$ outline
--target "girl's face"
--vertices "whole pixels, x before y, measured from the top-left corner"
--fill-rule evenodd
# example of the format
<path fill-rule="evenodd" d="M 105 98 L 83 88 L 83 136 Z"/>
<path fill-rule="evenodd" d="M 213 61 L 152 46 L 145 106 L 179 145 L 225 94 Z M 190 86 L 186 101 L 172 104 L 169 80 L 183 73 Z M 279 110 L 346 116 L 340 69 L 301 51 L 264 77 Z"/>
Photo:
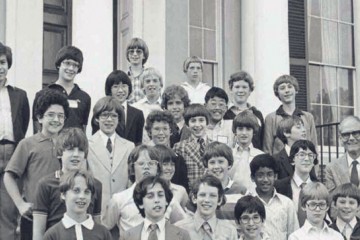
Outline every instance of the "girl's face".
<path fill-rule="evenodd" d="M 167 161 L 169 162 L 163 162 L 162 167 L 162 178 L 168 181 L 172 181 L 171 180 L 174 174 L 175 170 L 175 163 L 171 161 Z"/>

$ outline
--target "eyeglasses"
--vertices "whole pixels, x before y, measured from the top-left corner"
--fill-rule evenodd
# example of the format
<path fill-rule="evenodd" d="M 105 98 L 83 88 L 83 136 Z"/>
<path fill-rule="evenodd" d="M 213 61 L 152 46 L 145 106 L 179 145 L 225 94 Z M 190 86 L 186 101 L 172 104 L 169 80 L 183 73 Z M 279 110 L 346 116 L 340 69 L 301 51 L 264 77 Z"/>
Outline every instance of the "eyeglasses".
<path fill-rule="evenodd" d="M 136 53 L 138 55 L 143 54 L 143 50 L 141 49 L 130 49 L 127 51 L 129 52 L 127 53 L 132 55 Z"/>
<path fill-rule="evenodd" d="M 157 134 L 161 132 L 162 131 L 163 133 L 167 133 L 170 132 L 170 128 L 166 127 L 161 128 L 159 127 L 154 127 L 153 129 L 152 127 L 152 132 L 155 134 Z"/>
<path fill-rule="evenodd" d="M 76 69 L 80 68 L 79 67 L 79 64 L 77 63 L 72 62 L 68 61 L 63 61 L 62 64 L 67 68 L 72 67 Z"/>
<path fill-rule="evenodd" d="M 116 90 L 116 91 L 120 89 L 125 90 L 123 89 L 127 89 L 130 87 L 126 84 L 114 84 L 111 88 L 112 90 Z"/>
<path fill-rule="evenodd" d="M 250 220 L 254 221 L 252 222 L 256 224 L 257 224 L 261 222 L 262 220 L 260 216 L 261 215 L 255 215 L 252 217 L 247 216 L 243 216 L 240 218 L 240 222 L 244 224 L 249 224 Z"/>
<path fill-rule="evenodd" d="M 308 154 L 304 152 L 300 152 L 294 155 L 297 156 L 300 160 L 304 160 L 306 159 L 306 155 L 307 156 L 309 160 L 313 160 L 315 159 L 317 155 L 313 153 L 308 153 Z"/>
<path fill-rule="evenodd" d="M 343 139 L 343 140 L 348 141 L 350 137 L 351 134 L 355 139 L 359 140 L 360 138 L 360 131 L 352 131 L 354 132 L 350 132 L 340 133 L 340 134 Z"/>
<path fill-rule="evenodd" d="M 145 161 L 136 161 L 134 164 L 140 167 L 144 168 L 146 165 L 150 167 L 154 167 L 158 165 L 159 162 L 155 160 L 150 160 L 152 161 L 143 162 Z"/>
<path fill-rule="evenodd" d="M 326 210 L 328 206 L 326 202 L 317 203 L 315 202 L 310 202 L 306 203 L 307 207 L 311 210 L 313 210 L 311 211 L 315 210 L 318 206 L 320 210 Z"/>
<path fill-rule="evenodd" d="M 118 118 L 118 114 L 110 112 L 102 112 L 99 117 L 101 120 L 106 120 L 110 117 L 112 119 L 116 119 Z"/>
<path fill-rule="evenodd" d="M 65 115 L 61 113 L 58 113 L 50 112 L 43 115 L 48 118 L 50 120 L 54 120 L 55 118 L 56 117 L 57 117 L 59 121 L 64 121 L 65 119 Z"/>

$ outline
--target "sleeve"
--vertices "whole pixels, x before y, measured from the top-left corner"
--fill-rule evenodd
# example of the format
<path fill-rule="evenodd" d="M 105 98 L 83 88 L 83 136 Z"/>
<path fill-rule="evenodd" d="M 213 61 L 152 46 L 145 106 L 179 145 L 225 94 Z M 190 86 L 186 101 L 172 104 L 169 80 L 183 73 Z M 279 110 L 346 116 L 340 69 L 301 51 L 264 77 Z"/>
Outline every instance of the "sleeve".
<path fill-rule="evenodd" d="M 95 199 L 93 212 L 93 216 L 97 216 L 101 215 L 102 197 L 102 185 L 100 181 L 96 180 L 95 184 L 95 195 L 96 195 Z"/>
<path fill-rule="evenodd" d="M 138 120 L 136 136 L 135 143 L 135 145 L 138 145 L 142 143 L 143 138 L 143 134 L 145 121 L 144 116 L 142 111 L 139 112 L 140 116 Z"/>
<path fill-rule="evenodd" d="M 309 119 L 310 137 L 312 142 L 316 147 L 317 145 L 317 136 L 316 127 L 313 115 L 310 112 L 309 114 Z"/>
<path fill-rule="evenodd" d="M 111 229 L 117 224 L 121 216 L 119 207 L 117 201 L 113 196 L 110 200 L 104 212 L 104 214 L 102 218 L 102 222 L 105 227 L 110 230 Z"/>
<path fill-rule="evenodd" d="M 22 105 L 22 110 L 23 124 L 22 129 L 25 136 L 26 133 L 28 128 L 30 117 L 30 110 L 29 103 L 26 92 L 24 90 L 24 101 Z"/>
<path fill-rule="evenodd" d="M 290 199 L 286 198 L 286 199 L 290 201 L 288 201 L 288 218 L 287 225 L 288 223 L 287 230 L 287 238 L 291 234 L 298 229 L 299 229 L 299 224 L 297 214 L 295 209 L 295 205 L 294 204 Z"/>
<path fill-rule="evenodd" d="M 43 180 L 40 180 L 39 184 L 36 189 L 35 199 L 34 204 L 33 211 L 39 213 L 48 215 L 49 209 L 49 205 L 51 200 L 49 196 L 50 193 L 48 188 L 46 186 L 46 180 L 42 179 Z"/>
<path fill-rule="evenodd" d="M 21 178 L 26 169 L 28 162 L 30 151 L 28 148 L 26 140 L 28 139 L 23 139 L 16 148 L 5 170 L 6 171 L 11 172 L 17 175 L 17 177 Z"/>
<path fill-rule="evenodd" d="M 189 183 L 187 167 L 184 159 L 181 155 L 177 155 L 177 157 L 175 165 L 175 172 L 173 177 L 172 180 L 173 183 L 183 186 L 186 190 L 188 193 L 189 191 Z"/>
<path fill-rule="evenodd" d="M 330 193 L 336 188 L 336 184 L 334 178 L 333 165 L 330 165 L 326 167 L 325 170 L 324 175 L 325 173 L 325 185 Z"/>
<path fill-rule="evenodd" d="M 270 114 L 265 119 L 264 131 L 263 146 L 263 151 L 266 153 L 272 154 L 272 150 L 274 138 L 273 120 Z"/>

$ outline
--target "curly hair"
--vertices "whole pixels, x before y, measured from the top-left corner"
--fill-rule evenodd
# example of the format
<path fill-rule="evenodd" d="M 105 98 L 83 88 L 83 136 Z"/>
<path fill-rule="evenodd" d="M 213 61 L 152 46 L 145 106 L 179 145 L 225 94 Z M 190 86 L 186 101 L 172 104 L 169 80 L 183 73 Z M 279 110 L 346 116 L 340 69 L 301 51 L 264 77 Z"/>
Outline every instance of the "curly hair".
<path fill-rule="evenodd" d="M 147 132 L 150 139 L 152 138 L 151 134 L 151 130 L 154 123 L 155 122 L 164 122 L 168 123 L 170 128 L 171 132 L 173 132 L 173 129 L 176 123 L 175 123 L 173 115 L 168 111 L 153 110 L 148 116 L 146 119 L 145 129 Z"/>
<path fill-rule="evenodd" d="M 168 107 L 168 101 L 175 98 L 175 96 L 178 96 L 180 98 L 184 105 L 184 108 L 187 108 L 190 104 L 190 100 L 187 92 L 182 86 L 176 85 L 171 85 L 167 87 L 166 87 L 162 95 L 162 101 L 161 106 L 163 109 L 167 109 Z"/>
<path fill-rule="evenodd" d="M 44 113 L 47 111 L 50 106 L 55 105 L 59 105 L 63 107 L 64 111 L 65 117 L 68 117 L 69 111 L 69 104 L 67 98 L 65 94 L 57 90 L 47 88 L 41 91 L 40 90 L 39 96 L 35 104 L 35 112 L 34 110 L 35 115 L 39 118 L 43 118 Z"/>

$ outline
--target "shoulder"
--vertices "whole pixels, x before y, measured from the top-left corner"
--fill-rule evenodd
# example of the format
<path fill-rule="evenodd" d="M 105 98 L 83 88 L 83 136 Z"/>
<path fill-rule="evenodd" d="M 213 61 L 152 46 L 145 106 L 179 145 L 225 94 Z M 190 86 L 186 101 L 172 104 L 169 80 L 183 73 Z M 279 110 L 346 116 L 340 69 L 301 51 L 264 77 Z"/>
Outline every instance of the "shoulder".
<path fill-rule="evenodd" d="M 44 239 L 60 239 L 62 233 L 64 233 L 64 231 L 67 231 L 63 225 L 61 220 L 51 227 L 45 232 Z"/>
<path fill-rule="evenodd" d="M 188 217 L 190 218 L 186 218 L 179 221 L 175 223 L 175 226 L 182 228 L 193 228 L 194 226 L 194 221 L 193 217 Z"/>
<path fill-rule="evenodd" d="M 325 170 L 331 168 L 332 170 L 336 170 L 337 166 L 338 165 L 343 163 L 347 161 L 347 158 L 345 153 L 344 155 L 343 155 L 336 159 L 330 162 L 326 168 L 325 169 Z"/>
<path fill-rule="evenodd" d="M 79 87 L 77 84 L 74 84 L 74 88 L 76 89 L 77 94 L 83 95 L 82 96 L 82 97 L 87 98 L 91 99 L 90 98 L 90 95 Z"/>
<path fill-rule="evenodd" d="M 11 91 L 16 94 L 22 95 L 26 95 L 26 91 L 20 88 L 14 86 L 8 85 L 7 87 L 8 91 Z"/>
<path fill-rule="evenodd" d="M 123 138 L 116 134 L 116 137 L 115 137 L 117 141 L 120 141 L 117 143 L 115 140 L 115 144 L 120 144 L 124 147 L 122 148 L 126 148 L 125 149 L 130 147 L 134 148 L 135 147 L 134 143 L 124 138 Z"/>
<path fill-rule="evenodd" d="M 165 227 L 170 233 L 170 234 L 174 234 L 182 236 L 182 239 L 190 239 L 189 233 L 185 230 L 179 227 L 173 225 L 169 223 L 167 223 Z M 166 236 L 167 238 L 171 236 Z M 174 237 L 176 236 L 172 236 L 170 237 Z"/>
<path fill-rule="evenodd" d="M 265 121 L 271 121 L 275 119 L 276 117 L 276 112 L 272 112 L 270 113 L 265 117 Z"/>

